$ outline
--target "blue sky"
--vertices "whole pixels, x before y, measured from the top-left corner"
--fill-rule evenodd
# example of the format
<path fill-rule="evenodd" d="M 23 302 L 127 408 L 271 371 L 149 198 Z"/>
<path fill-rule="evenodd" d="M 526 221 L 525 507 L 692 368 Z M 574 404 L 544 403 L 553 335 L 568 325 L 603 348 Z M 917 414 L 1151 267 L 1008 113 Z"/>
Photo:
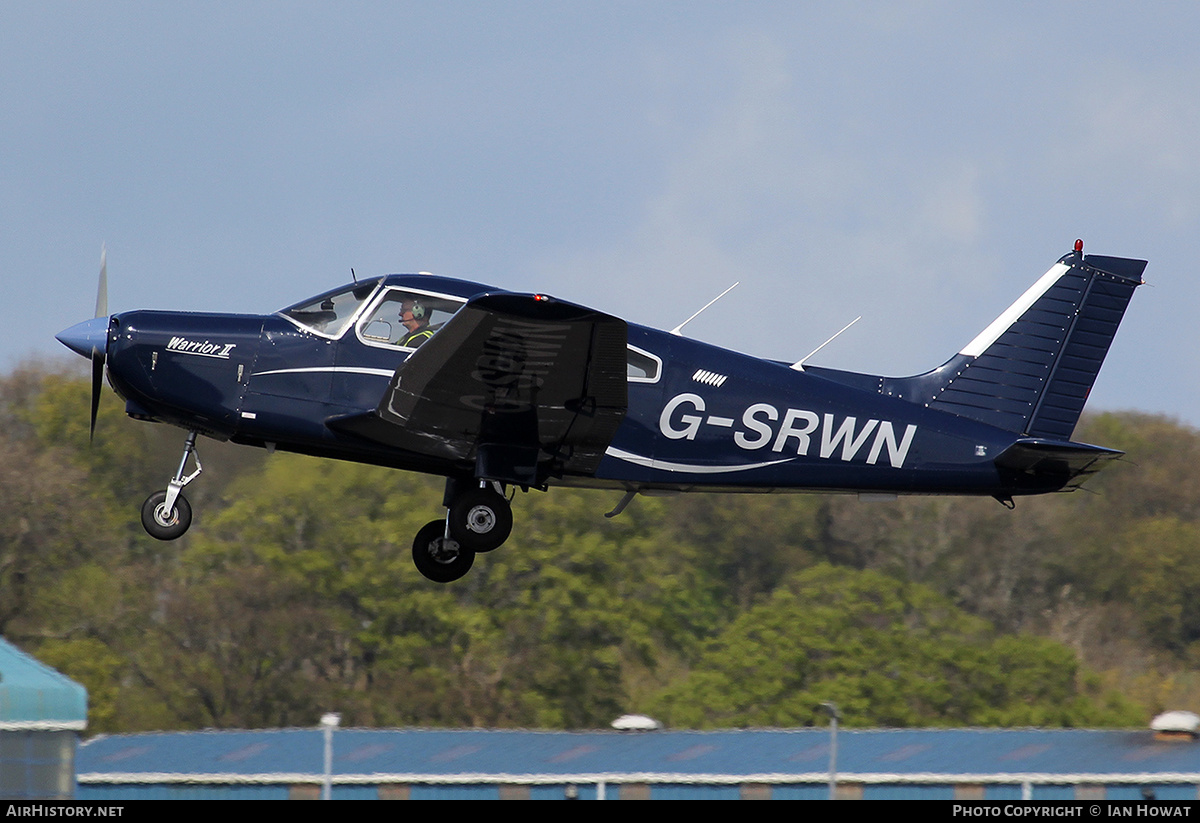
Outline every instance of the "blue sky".
<path fill-rule="evenodd" d="M 1200 425 L 1200 358 L 1194 338 L 1200 286 L 1192 261 L 1200 214 L 1200 5 L 1188 3 L 726 2 L 73 2 L 0 2 L 0 229 L 11 312 L 0 330 L 0 367 L 11 368 L 34 356 L 71 361 L 52 334 L 92 314 L 101 244 L 107 243 L 111 310 L 142 308 L 267 312 L 363 274 L 425 270 L 573 300 L 649 325 L 671 328 L 736 280 L 742 284 L 686 329 L 693 336 L 761 356 L 799 359 L 859 314 L 863 319 L 811 361 L 823 365 L 901 376 L 938 365 L 965 344 L 1082 236 L 1090 252 L 1150 259 L 1146 286 L 1137 293 L 1088 408 L 1143 410 Z"/>

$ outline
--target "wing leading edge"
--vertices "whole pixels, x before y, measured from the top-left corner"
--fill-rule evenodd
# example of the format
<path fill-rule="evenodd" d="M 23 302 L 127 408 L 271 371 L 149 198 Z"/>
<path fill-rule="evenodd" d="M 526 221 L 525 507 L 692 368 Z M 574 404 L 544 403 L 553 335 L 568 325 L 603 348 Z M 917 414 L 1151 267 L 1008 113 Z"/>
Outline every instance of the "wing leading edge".
<path fill-rule="evenodd" d="M 329 427 L 411 452 L 474 467 L 474 477 L 526 486 L 542 486 L 548 478 L 565 474 L 593 474 L 627 410 L 626 356 L 627 330 L 624 320 L 541 295 L 484 294 L 471 300 L 426 343 L 398 367 L 379 406 L 373 412 L 328 420 Z"/>

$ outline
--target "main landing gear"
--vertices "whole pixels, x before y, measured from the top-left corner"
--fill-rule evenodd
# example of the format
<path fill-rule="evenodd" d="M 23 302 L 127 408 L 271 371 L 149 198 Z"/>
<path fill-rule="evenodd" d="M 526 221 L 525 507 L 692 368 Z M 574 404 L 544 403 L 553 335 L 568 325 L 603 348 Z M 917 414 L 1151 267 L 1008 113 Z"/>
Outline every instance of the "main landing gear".
<path fill-rule="evenodd" d="M 431 521 L 417 533 L 412 550 L 414 563 L 421 574 L 432 581 L 446 583 L 459 579 L 469 571 L 477 554 L 491 551 L 502 545 L 511 532 L 513 521 L 511 507 L 501 484 L 478 480 L 478 486 L 449 479 L 444 500 L 447 510 L 446 519 Z"/>
<path fill-rule="evenodd" d="M 196 432 L 191 430 L 185 442 L 184 453 L 176 473 L 165 491 L 156 492 L 148 497 L 142 507 L 141 518 L 144 529 L 154 538 L 166 541 L 176 539 L 184 534 L 190 526 L 192 517 L 191 506 L 180 491 L 203 471 L 195 446 Z M 185 475 L 189 458 L 195 462 L 195 469 L 191 474 Z"/>

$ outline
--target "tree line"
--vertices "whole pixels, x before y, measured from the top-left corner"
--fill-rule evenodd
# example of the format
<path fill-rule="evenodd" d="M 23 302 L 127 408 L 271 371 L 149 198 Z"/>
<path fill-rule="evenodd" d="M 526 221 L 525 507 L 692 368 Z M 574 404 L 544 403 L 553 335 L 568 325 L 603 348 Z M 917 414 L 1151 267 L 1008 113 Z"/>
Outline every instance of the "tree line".
<path fill-rule="evenodd" d="M 137 510 L 148 492 L 164 487 L 179 460 L 183 431 L 126 420 L 118 399 L 107 393 L 89 445 L 87 380 L 44 366 L 29 366 L 0 379 L 0 634 L 89 688 L 89 732 L 311 725 L 325 711 L 340 711 L 350 725 L 599 728 L 625 712 L 647 713 L 675 728 L 794 726 L 827 722 L 820 703 L 837 702 L 850 726 L 1142 726 L 1161 709 L 1195 708 L 1200 688 L 1193 673 L 1200 652 L 1200 433 L 1170 420 L 1136 413 L 1094 415 L 1083 420 L 1074 438 L 1123 449 L 1128 455 L 1074 493 L 1018 500 L 1014 512 L 989 499 L 926 497 L 867 503 L 846 495 L 690 495 L 637 499 L 617 518 L 605 519 L 617 493 L 562 489 L 518 495 L 513 537 L 455 585 L 430 584 L 410 564 L 410 536 L 441 507 L 441 480 L 387 469 L 202 442 L 205 473 L 188 490 L 197 516 L 192 530 L 176 543 L 162 544 L 141 532 Z"/>

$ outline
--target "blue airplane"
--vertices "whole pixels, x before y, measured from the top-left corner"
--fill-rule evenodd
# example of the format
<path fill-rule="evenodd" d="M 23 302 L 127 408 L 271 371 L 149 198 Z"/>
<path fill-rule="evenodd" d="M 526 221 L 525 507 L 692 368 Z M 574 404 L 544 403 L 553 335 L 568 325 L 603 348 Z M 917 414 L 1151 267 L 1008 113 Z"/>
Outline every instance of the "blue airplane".
<path fill-rule="evenodd" d="M 182 490 L 203 471 L 195 447 L 198 434 L 237 443 L 445 476 L 444 515 L 419 530 L 412 549 L 415 565 L 430 581 L 449 582 L 464 576 L 478 554 L 498 548 L 511 533 L 514 490 L 544 489 L 553 485 L 614 489 L 624 494 L 609 516 L 615 516 L 640 492 L 856 492 L 863 495 L 936 494 L 992 496 L 1011 509 L 1014 497 L 1073 489 L 1121 451 L 1071 441 L 1072 432 L 1134 290 L 1141 283 L 1146 261 L 1084 254 L 1078 242 L 1006 311 L 943 365 L 920 375 L 892 378 L 753 357 L 658 330 L 542 294 L 514 293 L 471 282 L 430 275 L 392 275 L 359 280 L 268 315 L 133 311 L 108 315 L 104 259 L 96 316 L 57 335 L 62 343 L 92 361 L 92 430 L 104 373 L 134 419 L 171 423 L 188 431 L 177 473 L 142 508 L 142 525 L 156 539 L 175 540 L 188 529 L 193 515 Z"/>

